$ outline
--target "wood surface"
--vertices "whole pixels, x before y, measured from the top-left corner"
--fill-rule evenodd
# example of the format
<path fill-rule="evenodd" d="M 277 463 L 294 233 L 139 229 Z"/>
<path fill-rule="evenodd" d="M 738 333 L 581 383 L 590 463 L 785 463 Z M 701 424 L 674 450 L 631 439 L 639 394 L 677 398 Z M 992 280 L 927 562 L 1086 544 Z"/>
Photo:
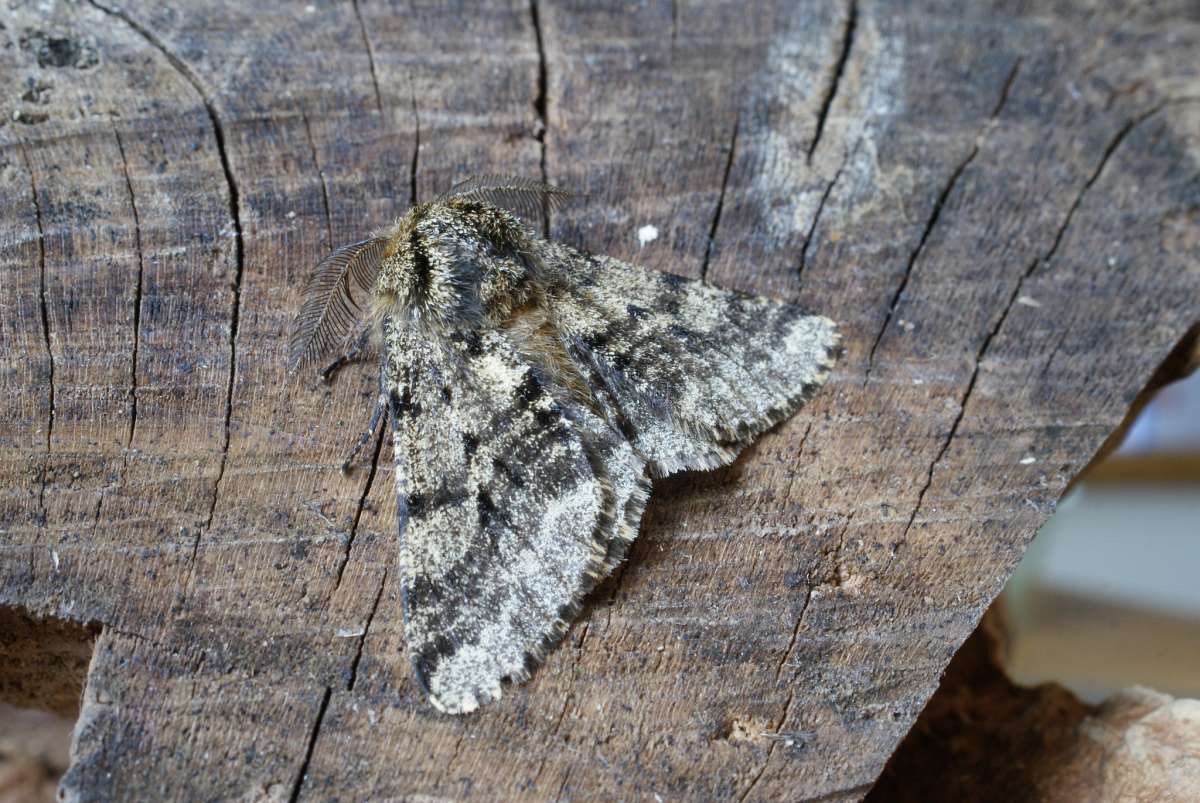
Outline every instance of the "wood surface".
<path fill-rule="evenodd" d="M 1087 463 L 1160 362 L 1199 315 L 1200 268 L 1200 13 L 1194 3 L 989 2 L 470 2 L 155 3 L 145 0 L 12 1 L 0 13 L 0 378 L 0 605 L 99 628 L 64 792 L 67 799 L 857 800 L 866 793 L 1068 481 Z M 537 175 L 587 194 L 551 220 L 551 234 L 577 246 L 727 286 L 797 301 L 840 322 L 847 353 L 818 398 L 725 470 L 657 482 L 638 544 L 535 677 L 477 715 L 452 719 L 427 705 L 408 669 L 399 604 L 390 446 L 367 451 L 347 478 L 336 467 L 369 416 L 374 369 L 345 370 L 332 387 L 285 377 L 286 332 L 306 273 L 332 246 L 354 240 L 472 171 Z M 648 224 L 660 235 L 642 246 L 636 233 Z"/>

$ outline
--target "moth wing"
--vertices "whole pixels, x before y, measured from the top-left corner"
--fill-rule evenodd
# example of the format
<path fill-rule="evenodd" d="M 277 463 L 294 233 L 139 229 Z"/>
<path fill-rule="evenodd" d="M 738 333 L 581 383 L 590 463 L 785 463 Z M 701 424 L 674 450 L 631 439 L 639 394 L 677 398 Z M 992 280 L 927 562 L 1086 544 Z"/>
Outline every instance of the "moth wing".
<path fill-rule="evenodd" d="M 752 438 L 794 413 L 826 379 L 840 349 L 836 325 L 825 317 L 808 315 L 795 305 L 715 288 L 696 280 L 650 271 L 612 258 L 586 256 L 559 244 L 547 244 L 544 257 L 566 279 L 567 289 L 557 305 L 560 335 L 570 354 L 604 392 L 612 417 L 620 419 L 635 449 L 650 461 L 651 471 L 659 476 L 686 469 L 708 469 L 730 462 Z"/>
<path fill-rule="evenodd" d="M 304 288 L 302 306 L 293 324 L 289 345 L 289 367 L 294 371 L 302 365 L 320 359 L 342 345 L 363 312 L 362 302 L 374 284 L 383 256 L 386 238 L 374 237 L 338 248 L 325 257 L 314 270 Z"/>
<path fill-rule="evenodd" d="M 434 705 L 445 712 L 464 713 L 500 696 L 502 679 L 523 680 L 561 636 L 583 597 L 603 574 L 616 548 L 613 483 L 599 477 L 593 463 L 597 453 L 596 421 L 589 422 L 565 409 L 502 333 L 496 331 L 433 343 L 395 325 L 385 330 L 387 384 L 393 421 L 400 517 L 400 561 L 407 640 L 415 673 Z M 624 507 L 643 505 L 630 493 Z"/>
<path fill-rule="evenodd" d="M 600 482 L 603 493 L 602 517 L 599 525 L 600 541 L 605 544 L 605 556 L 596 581 L 608 575 L 624 558 L 628 549 L 637 536 L 641 518 L 650 492 L 650 473 L 648 463 L 633 447 L 626 437 L 603 416 L 563 398 L 564 394 L 558 396 L 566 413 L 576 424 L 595 476 Z"/>

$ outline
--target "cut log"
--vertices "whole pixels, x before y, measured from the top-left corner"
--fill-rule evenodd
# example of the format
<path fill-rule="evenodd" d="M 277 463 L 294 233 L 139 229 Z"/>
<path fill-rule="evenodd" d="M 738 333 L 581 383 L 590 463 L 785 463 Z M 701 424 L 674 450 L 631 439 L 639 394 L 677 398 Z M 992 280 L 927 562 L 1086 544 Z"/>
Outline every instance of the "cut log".
<path fill-rule="evenodd" d="M 68 799 L 631 799 L 852 800 L 864 796 L 1067 483 L 1086 464 L 1158 364 L 1196 318 L 1200 284 L 1200 19 L 1188 1 L 1110 8 L 1070 2 L 987 4 L 656 2 L 330 3 L 292 4 L 89 2 L 9 5 L 2 26 L 0 124 L 0 365 L 6 390 L 0 422 L 0 605 L 99 628 L 64 792 Z M 641 535 L 621 573 L 604 585 L 534 679 L 474 716 L 449 718 L 429 707 L 407 668 L 395 566 L 396 538 L 390 446 L 368 449 L 348 478 L 336 468 L 370 413 L 373 369 L 345 370 L 332 387 L 285 379 L 286 330 L 308 270 L 335 245 L 355 240 L 469 173 L 519 173 L 580 190 L 588 197 L 552 217 L 551 234 L 576 246 L 730 287 L 800 302 L 842 324 L 847 354 L 817 399 L 726 470 L 657 482 Z"/>

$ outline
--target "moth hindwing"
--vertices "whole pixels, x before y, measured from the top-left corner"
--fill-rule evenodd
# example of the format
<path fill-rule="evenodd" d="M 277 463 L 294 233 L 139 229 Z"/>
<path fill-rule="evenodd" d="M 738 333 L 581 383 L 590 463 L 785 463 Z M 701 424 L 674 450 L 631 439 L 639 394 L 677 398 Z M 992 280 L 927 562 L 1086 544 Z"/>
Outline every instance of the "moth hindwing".
<path fill-rule="evenodd" d="M 408 650 L 417 680 L 439 710 L 462 714 L 501 696 L 503 680 L 523 681 L 568 627 L 585 595 L 623 560 L 636 535 L 653 476 L 726 465 L 757 436 L 794 413 L 827 378 L 839 347 L 835 324 L 791 305 L 716 288 L 541 239 L 513 213 L 544 210 L 563 195 L 553 187 L 518 179 L 486 175 L 460 183 L 434 202 L 417 205 L 379 235 L 336 251 L 318 266 L 292 336 L 292 361 L 315 359 L 341 343 L 368 306 L 381 331 L 380 403 L 393 429 L 399 511 L 399 568 Z"/>

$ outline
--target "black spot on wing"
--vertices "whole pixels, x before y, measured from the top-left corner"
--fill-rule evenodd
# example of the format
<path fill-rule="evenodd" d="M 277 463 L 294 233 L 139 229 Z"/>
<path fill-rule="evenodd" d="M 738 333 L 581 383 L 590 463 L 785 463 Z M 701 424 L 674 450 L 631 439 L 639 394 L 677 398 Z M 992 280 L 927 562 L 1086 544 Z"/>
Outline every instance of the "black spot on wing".
<path fill-rule="evenodd" d="M 468 492 L 466 487 L 460 484 L 456 485 L 443 481 L 438 486 L 429 503 L 430 508 L 454 507 L 462 504 L 468 499 Z"/>
<path fill-rule="evenodd" d="M 445 587 L 443 583 L 436 582 L 424 574 L 416 574 L 406 590 L 406 599 L 409 605 L 415 609 L 427 610 L 432 606 L 440 604 L 445 598 Z"/>
<path fill-rule="evenodd" d="M 433 637 L 431 641 L 414 654 L 412 661 L 416 677 L 424 693 L 429 695 L 430 691 L 429 680 L 436 671 L 438 666 L 442 661 L 453 657 L 457 653 L 458 645 L 443 633 Z"/>
<path fill-rule="evenodd" d="M 508 483 L 517 488 L 523 488 L 525 484 L 525 480 L 514 468 L 509 462 L 498 457 L 493 459 L 492 465 L 495 472 L 506 479 Z"/>
<path fill-rule="evenodd" d="M 442 508 L 459 506 L 467 500 L 469 495 L 467 489 L 461 484 L 453 485 L 447 482 L 443 481 L 429 494 L 418 492 L 412 493 L 407 496 L 407 516 L 416 519 L 423 519 L 430 514 Z"/>
<path fill-rule="evenodd" d="M 673 322 L 667 326 L 666 331 L 671 337 L 685 341 L 694 339 L 698 336 L 695 331 L 677 322 Z"/>
<path fill-rule="evenodd" d="M 423 299 L 427 295 L 431 278 L 432 267 L 426 245 L 419 236 L 415 226 L 409 237 L 410 252 L 412 256 L 414 268 L 414 295 L 419 299 Z"/>
<path fill-rule="evenodd" d="M 632 364 L 632 359 L 625 351 L 618 351 L 612 354 L 610 360 L 614 369 L 623 373 L 627 372 Z"/>
<path fill-rule="evenodd" d="M 524 409 L 537 402 L 543 396 L 543 388 L 532 371 L 526 371 L 522 381 L 516 388 L 516 399 L 520 407 Z"/>
<path fill-rule="evenodd" d="M 483 352 L 482 338 L 479 332 L 469 329 L 463 338 L 463 343 L 469 357 L 479 357 Z"/>
<path fill-rule="evenodd" d="M 606 351 L 610 343 L 610 333 L 606 328 L 595 332 L 589 333 L 579 338 L 583 346 L 595 353 L 601 353 Z"/>
<path fill-rule="evenodd" d="M 490 494 L 485 490 L 479 490 L 476 495 L 477 510 L 479 518 L 480 526 L 485 530 L 490 530 L 493 520 L 497 510 Z"/>
<path fill-rule="evenodd" d="M 402 539 L 405 534 L 410 516 L 409 496 L 402 493 L 398 494 L 397 505 L 397 527 L 398 537 Z"/>
<path fill-rule="evenodd" d="M 394 391 L 390 394 L 390 404 L 393 416 L 396 418 L 402 418 L 406 416 L 415 417 L 421 413 L 422 409 L 420 403 L 416 401 L 412 398 L 411 389 L 406 386 L 400 394 Z"/>
<path fill-rule="evenodd" d="M 563 434 L 568 434 L 565 427 L 557 426 L 561 424 L 561 415 L 558 410 L 553 408 L 547 409 L 539 407 L 534 409 L 533 413 L 535 420 L 540 427 L 544 428 L 552 435 L 557 438 L 561 436 L 556 430 L 561 429 Z"/>

